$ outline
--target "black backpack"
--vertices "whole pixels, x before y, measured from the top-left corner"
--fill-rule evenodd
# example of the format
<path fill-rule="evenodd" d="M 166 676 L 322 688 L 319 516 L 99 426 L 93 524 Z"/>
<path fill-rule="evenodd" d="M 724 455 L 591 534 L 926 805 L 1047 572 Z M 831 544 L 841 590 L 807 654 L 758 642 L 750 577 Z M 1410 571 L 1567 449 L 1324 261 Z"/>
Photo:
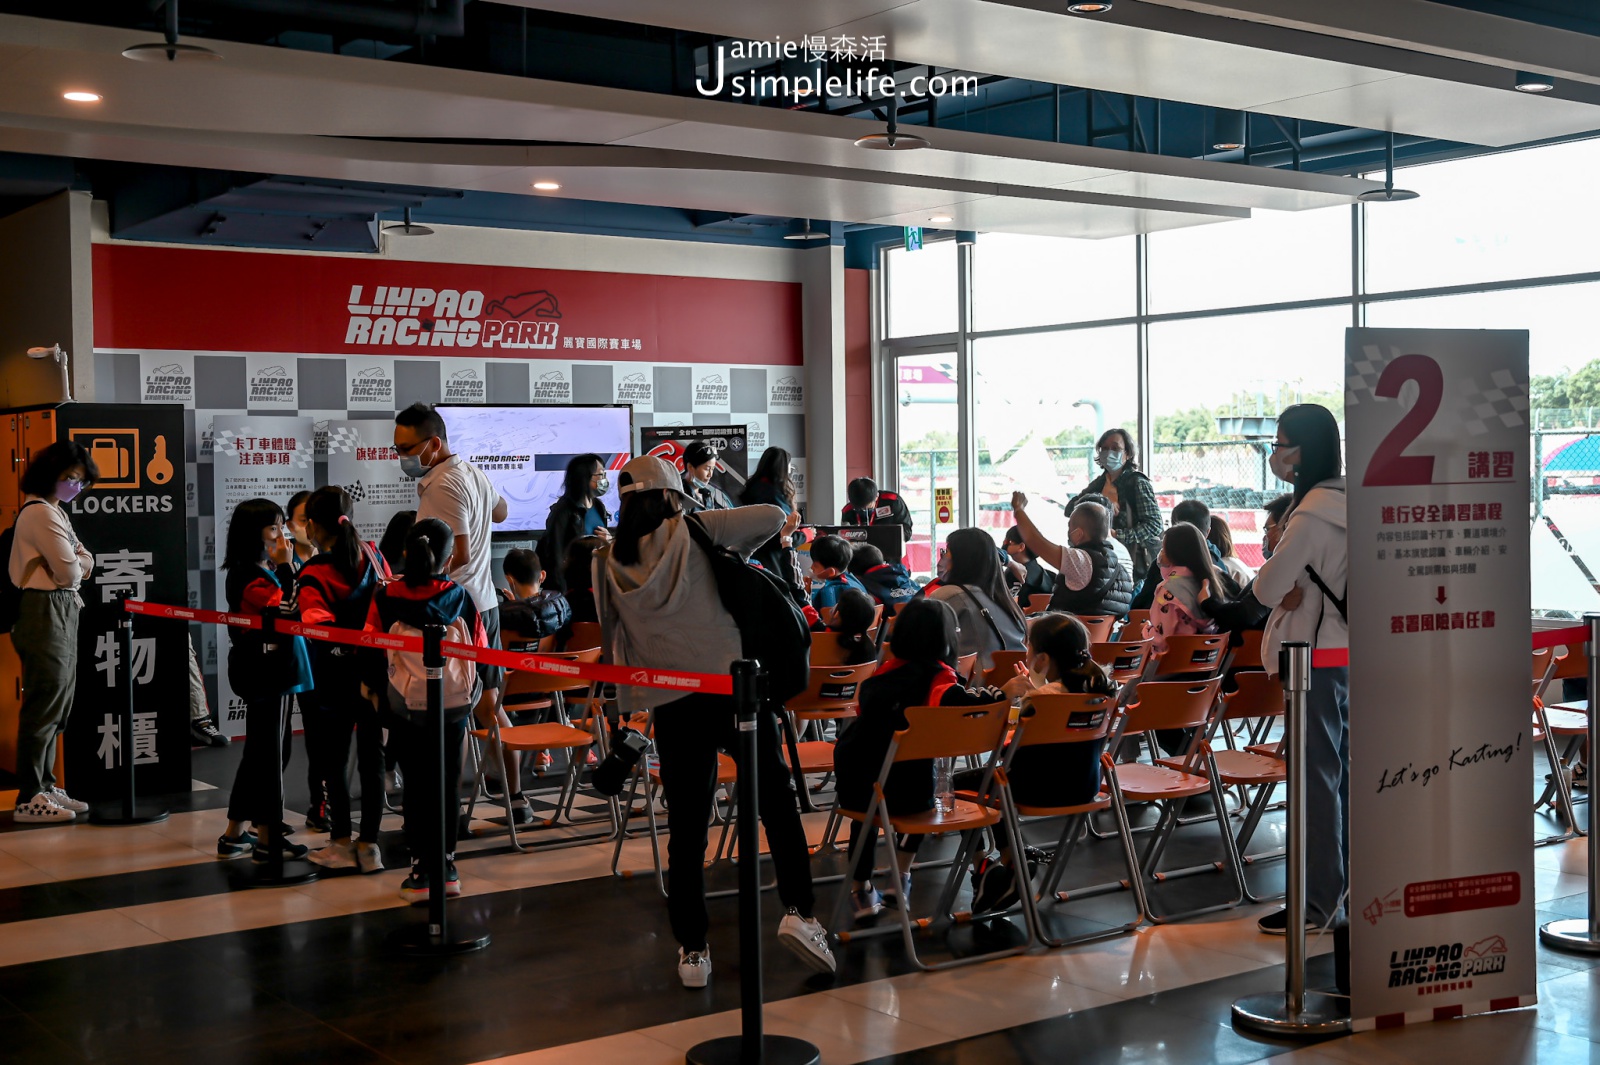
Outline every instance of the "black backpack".
<path fill-rule="evenodd" d="M 691 537 L 706 553 L 714 575 L 720 600 L 740 630 L 743 657 L 759 661 L 767 676 L 766 701 L 775 707 L 806 690 L 810 679 L 809 653 L 811 641 L 809 625 L 780 578 L 766 570 L 749 564 L 734 552 L 715 543 L 696 516 L 685 518 Z"/>
<path fill-rule="evenodd" d="M 20 612 L 21 589 L 12 582 L 9 571 L 9 561 L 13 551 L 14 544 L 15 524 L 0 534 L 0 633 L 11 633 Z M 41 503 L 39 499 L 24 504 L 18 513 L 18 518 L 28 507 Z"/>

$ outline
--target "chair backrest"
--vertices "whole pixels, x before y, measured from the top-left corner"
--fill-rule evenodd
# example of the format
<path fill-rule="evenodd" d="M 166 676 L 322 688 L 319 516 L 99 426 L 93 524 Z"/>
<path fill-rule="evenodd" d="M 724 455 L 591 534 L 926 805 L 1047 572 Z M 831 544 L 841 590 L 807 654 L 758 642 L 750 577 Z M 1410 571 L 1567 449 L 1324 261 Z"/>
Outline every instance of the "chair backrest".
<path fill-rule="evenodd" d="M 1531 683 L 1534 697 L 1542 698 L 1545 690 L 1553 677 L 1561 656 L 1557 652 L 1557 648 L 1546 647 L 1534 649 L 1531 654 Z"/>
<path fill-rule="evenodd" d="M 1587 679 L 1589 670 L 1588 657 L 1582 642 L 1564 645 L 1564 654 L 1558 653 L 1558 664 L 1552 680 Z"/>
<path fill-rule="evenodd" d="M 1108 669 L 1114 679 L 1121 683 L 1126 683 L 1142 676 L 1151 650 L 1152 642 L 1147 640 L 1121 641 L 1091 644 L 1090 655 L 1095 661 Z"/>
<path fill-rule="evenodd" d="M 602 630 L 599 622 L 574 622 L 572 628 L 572 632 L 566 647 L 566 651 L 580 651 L 602 647 Z"/>
<path fill-rule="evenodd" d="M 784 707 L 791 711 L 837 711 L 842 714 L 853 710 L 859 704 L 859 686 L 876 672 L 877 662 L 870 661 L 859 665 L 812 665 L 806 691 L 789 699 Z"/>
<path fill-rule="evenodd" d="M 515 646 L 521 646 L 529 644 L 536 644 L 532 651 L 525 650 L 521 653 L 533 653 L 544 654 L 554 651 L 557 637 L 553 634 L 538 638 L 533 637 L 510 630 L 502 630 L 501 639 L 502 647 L 509 649 Z"/>
<path fill-rule="evenodd" d="M 1204 726 L 1208 721 L 1221 684 L 1221 677 L 1201 682 L 1169 681 L 1147 681 L 1139 684 L 1136 700 L 1126 707 L 1123 735 L 1133 735 L 1153 730 L 1194 728 Z"/>
<path fill-rule="evenodd" d="M 1149 609 L 1140 609 L 1130 611 L 1120 627 L 1118 638 L 1127 641 L 1144 639 L 1148 631 Z"/>
<path fill-rule="evenodd" d="M 1240 640 L 1239 644 L 1232 648 L 1232 656 L 1229 662 L 1229 669 L 1233 671 L 1252 670 L 1264 670 L 1264 665 L 1261 655 L 1263 630 L 1244 630 L 1236 634 Z"/>
<path fill-rule="evenodd" d="M 1038 593 L 1029 595 L 1025 613 L 1032 614 L 1040 613 L 1048 610 L 1054 593 Z"/>
<path fill-rule="evenodd" d="M 1176 635 L 1167 638 L 1167 649 L 1156 660 L 1152 677 L 1209 676 L 1220 670 L 1228 650 L 1228 636 L 1224 634 L 1211 635 Z"/>
<path fill-rule="evenodd" d="M 519 670 L 508 670 L 502 697 L 508 700 L 513 696 L 547 694 L 559 691 L 566 691 L 587 686 L 589 682 L 577 678 Z M 543 656 L 578 663 L 593 664 L 599 661 L 601 654 L 599 646 L 583 650 L 553 653 Z"/>
<path fill-rule="evenodd" d="M 957 657 L 956 673 L 964 682 L 971 683 L 977 665 L 978 657 L 977 652 Z"/>
<path fill-rule="evenodd" d="M 1116 620 L 1112 615 L 1076 615 L 1078 620 L 1088 629 L 1090 643 L 1102 643 L 1110 640 Z"/>
<path fill-rule="evenodd" d="M 1114 696 L 1094 694 L 1058 693 L 1033 695 L 1029 698 L 1020 718 L 1013 743 L 1016 748 L 1045 744 L 1084 742 L 1104 739 L 1109 733 L 1115 719 L 1116 700 Z"/>
<path fill-rule="evenodd" d="M 1223 694 L 1225 719 L 1256 718 L 1280 716 L 1284 713 L 1284 694 L 1280 678 L 1269 675 L 1262 670 L 1238 672 L 1233 677 L 1237 690 Z"/>
<path fill-rule="evenodd" d="M 1017 676 L 1016 666 L 1026 657 L 1026 652 L 1017 650 L 999 650 L 991 653 L 991 668 L 984 673 L 984 682 L 989 685 L 998 687 Z"/>
<path fill-rule="evenodd" d="M 842 665 L 845 661 L 845 649 L 841 646 L 838 633 L 826 631 L 812 633 L 810 660 L 812 667 Z M 868 642 L 869 650 L 876 650 L 875 638 L 869 635 Z"/>
<path fill-rule="evenodd" d="M 893 758 L 895 762 L 925 759 L 950 758 L 987 755 L 997 751 L 1004 741 L 1009 724 L 1010 704 L 1004 701 L 978 706 L 928 706 L 907 708 L 904 712 L 909 727 L 894 734 L 897 744 Z"/>

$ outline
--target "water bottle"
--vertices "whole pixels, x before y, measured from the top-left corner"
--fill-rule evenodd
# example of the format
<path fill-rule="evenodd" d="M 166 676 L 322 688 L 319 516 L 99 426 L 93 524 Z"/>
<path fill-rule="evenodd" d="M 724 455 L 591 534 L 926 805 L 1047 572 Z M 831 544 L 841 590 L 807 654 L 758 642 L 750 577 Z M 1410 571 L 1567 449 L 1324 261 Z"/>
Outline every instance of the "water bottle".
<path fill-rule="evenodd" d="M 934 760 L 935 786 L 935 808 L 942 815 L 951 815 L 955 809 L 955 802 L 953 778 L 954 774 L 953 758 L 942 758 Z"/>

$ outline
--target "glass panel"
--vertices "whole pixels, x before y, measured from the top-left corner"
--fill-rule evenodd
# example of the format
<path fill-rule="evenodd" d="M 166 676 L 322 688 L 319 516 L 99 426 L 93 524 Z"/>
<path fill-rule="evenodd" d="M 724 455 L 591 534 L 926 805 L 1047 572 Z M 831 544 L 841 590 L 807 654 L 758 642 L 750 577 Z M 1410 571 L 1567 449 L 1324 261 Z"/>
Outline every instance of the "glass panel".
<path fill-rule="evenodd" d="M 959 505 L 958 418 L 955 354 L 903 356 L 897 359 L 897 447 L 899 458 L 899 490 L 911 513 L 915 531 L 907 545 L 906 562 L 914 577 L 932 577 L 937 547 L 954 528 Z M 935 487 L 951 490 L 951 522 L 937 523 Z"/>
<path fill-rule="evenodd" d="M 908 252 L 903 248 L 890 248 L 886 254 L 888 337 L 905 337 L 954 332 L 958 326 L 957 281 L 957 244 L 952 239 L 928 244 L 918 251 Z"/>
<path fill-rule="evenodd" d="M 978 523 L 1000 540 L 1012 522 L 1009 508 L 1012 491 L 1021 489 L 1031 497 L 1030 513 L 1046 535 L 1059 544 L 1067 542 L 1062 506 L 1100 472 L 1092 465 L 1092 444 L 1106 428 L 1124 426 L 1137 433 L 1136 331 L 1133 325 L 979 340 L 974 347 L 974 392 L 978 455 Z"/>
<path fill-rule="evenodd" d="M 1596 355 L 1591 309 L 1600 298 L 1600 284 L 1582 284 L 1375 303 L 1368 306 L 1368 324 L 1381 327 L 1529 329 L 1530 339 L 1532 455 L 1536 490 L 1531 504 L 1534 608 L 1576 614 L 1600 607 L 1593 580 L 1600 572 L 1600 359 Z"/>
<path fill-rule="evenodd" d="M 1132 237 L 1097 241 L 1001 234 L 982 234 L 975 245 L 973 270 L 975 327 L 981 331 L 1133 316 L 1135 312 L 1135 241 Z"/>
<path fill-rule="evenodd" d="M 1366 206 L 1367 291 L 1377 292 L 1600 270 L 1600 213 L 1583 207 L 1593 201 L 1593 175 L 1600 166 L 1600 139 L 1402 169 L 1395 184 L 1421 193 L 1419 200 Z"/>
<path fill-rule="evenodd" d="M 1152 314 L 1340 296 L 1351 292 L 1351 216 L 1347 208 L 1326 208 L 1299 212 L 1257 211 L 1251 218 L 1152 234 L 1148 237 L 1150 304 Z"/>
<path fill-rule="evenodd" d="M 1156 445 L 1146 466 L 1164 513 L 1185 497 L 1203 500 L 1230 525 L 1239 558 L 1252 568 L 1260 564 L 1260 506 L 1289 488 L 1270 473 L 1267 459 L 1279 409 L 1295 402 L 1316 402 L 1329 407 L 1343 423 L 1343 353 L 1349 310 L 1339 307 L 1228 316 L 1150 325 L 1151 406 Z"/>

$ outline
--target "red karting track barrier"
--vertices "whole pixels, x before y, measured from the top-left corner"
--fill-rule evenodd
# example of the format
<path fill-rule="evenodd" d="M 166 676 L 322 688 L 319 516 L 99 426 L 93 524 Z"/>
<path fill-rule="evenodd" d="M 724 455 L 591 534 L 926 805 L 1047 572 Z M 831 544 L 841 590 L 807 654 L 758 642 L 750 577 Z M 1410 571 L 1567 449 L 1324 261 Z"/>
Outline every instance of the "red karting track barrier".
<path fill-rule="evenodd" d="M 578 663 L 565 658 L 501 651 L 454 643 L 442 644 L 446 656 L 509 669 L 596 682 L 688 692 L 733 695 L 731 675 L 618 666 L 595 663 Z M 284 635 L 382 650 L 396 650 L 421 654 L 424 646 L 420 636 L 398 636 L 279 620 L 273 628 Z M 131 614 L 259 630 L 263 628 L 263 617 L 156 604 L 135 600 L 125 600 L 126 610 Z"/>
<path fill-rule="evenodd" d="M 1588 638 L 1588 628 L 1580 625 L 1556 629 L 1537 630 L 1532 634 L 1531 651 L 1559 645 L 1584 645 Z M 1314 650 L 1312 657 L 1312 667 L 1317 668 L 1349 666 L 1348 649 Z"/>

